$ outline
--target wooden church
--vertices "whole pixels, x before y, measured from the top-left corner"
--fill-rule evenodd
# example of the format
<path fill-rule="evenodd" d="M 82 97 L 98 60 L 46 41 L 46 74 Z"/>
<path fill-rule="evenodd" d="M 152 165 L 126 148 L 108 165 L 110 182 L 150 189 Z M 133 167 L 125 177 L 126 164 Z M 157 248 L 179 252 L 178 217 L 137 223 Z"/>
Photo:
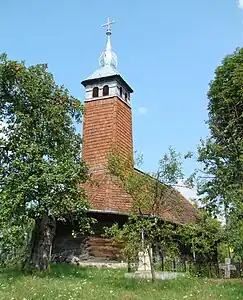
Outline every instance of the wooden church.
<path fill-rule="evenodd" d="M 106 34 L 107 38 L 106 46 L 100 57 L 99 62 L 100 68 L 87 78 L 81 82 L 85 89 L 85 111 L 83 123 L 83 143 L 82 147 L 83 159 L 88 165 L 93 178 L 98 184 L 92 185 L 87 183 L 85 187 L 91 207 L 88 214 L 98 220 L 94 227 L 94 235 L 86 236 L 79 234 L 74 238 L 72 234 L 72 225 L 59 223 L 57 229 L 56 236 L 53 247 L 53 253 L 60 261 L 64 261 L 72 256 L 78 257 L 81 260 L 88 260 L 92 259 L 97 260 L 114 260 L 118 259 L 116 246 L 108 239 L 102 237 L 102 230 L 104 226 L 109 226 L 116 222 L 124 224 L 132 210 L 132 199 L 130 195 L 125 192 L 117 182 L 116 178 L 107 174 L 108 157 L 111 147 L 119 151 L 122 155 L 126 156 L 133 153 L 132 119 L 131 100 L 131 96 L 134 91 L 121 75 L 117 69 L 117 55 L 112 51 L 111 42 L 111 32 L 110 25 L 113 23 L 108 19 Z M 180 213 L 173 211 L 173 207 L 165 211 L 161 216 L 165 220 L 177 223 L 184 223 L 196 219 L 196 211 L 192 204 L 188 201 L 178 192 L 174 190 L 170 195 L 171 203 L 177 200 L 181 208 Z"/>

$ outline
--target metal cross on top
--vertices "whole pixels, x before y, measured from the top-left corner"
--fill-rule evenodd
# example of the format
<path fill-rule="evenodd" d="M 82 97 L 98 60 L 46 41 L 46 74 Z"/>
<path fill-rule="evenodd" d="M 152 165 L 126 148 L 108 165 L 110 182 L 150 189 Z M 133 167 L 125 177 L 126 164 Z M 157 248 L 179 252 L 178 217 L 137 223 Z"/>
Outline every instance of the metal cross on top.
<path fill-rule="evenodd" d="M 107 27 L 107 32 L 110 32 L 111 31 L 110 26 L 111 25 L 115 23 L 115 21 L 111 21 L 110 17 L 108 17 L 107 23 L 102 25 L 102 27 Z"/>

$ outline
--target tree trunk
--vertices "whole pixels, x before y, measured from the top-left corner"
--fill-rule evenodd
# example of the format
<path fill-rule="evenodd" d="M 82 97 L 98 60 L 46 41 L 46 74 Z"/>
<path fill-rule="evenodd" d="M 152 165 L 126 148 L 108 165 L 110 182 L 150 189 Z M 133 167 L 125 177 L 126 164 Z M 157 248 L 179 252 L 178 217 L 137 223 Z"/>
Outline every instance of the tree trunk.
<path fill-rule="evenodd" d="M 150 262 L 151 270 L 152 282 L 156 281 L 155 280 L 155 274 L 154 263 L 153 258 L 151 253 L 151 249 L 148 247 L 147 249 Z"/>
<path fill-rule="evenodd" d="M 24 264 L 24 269 L 30 270 L 34 269 L 43 270 L 47 269 L 51 260 L 51 256 L 53 240 L 55 235 L 56 227 L 56 222 L 53 217 L 49 217 L 46 213 L 43 218 L 35 220 L 35 225 L 32 234 L 30 243 L 28 256 Z"/>
<path fill-rule="evenodd" d="M 128 269 L 128 273 L 131 273 L 131 263 L 130 258 L 128 258 L 127 265 Z"/>
<path fill-rule="evenodd" d="M 164 257 L 162 248 L 160 244 L 158 242 L 158 252 L 160 257 L 161 263 L 161 271 L 164 271 Z"/>

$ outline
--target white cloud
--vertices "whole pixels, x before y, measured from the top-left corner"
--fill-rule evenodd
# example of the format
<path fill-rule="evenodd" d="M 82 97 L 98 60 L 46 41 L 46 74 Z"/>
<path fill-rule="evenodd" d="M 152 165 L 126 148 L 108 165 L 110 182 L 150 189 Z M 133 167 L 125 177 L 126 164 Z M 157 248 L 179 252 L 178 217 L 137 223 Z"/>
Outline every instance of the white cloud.
<path fill-rule="evenodd" d="M 237 0 L 238 7 L 243 10 L 243 0 Z"/>
<path fill-rule="evenodd" d="M 145 107 L 142 106 L 138 108 L 137 111 L 139 115 L 146 115 L 148 113 L 148 109 Z"/>
<path fill-rule="evenodd" d="M 183 181 L 181 181 L 177 184 L 180 185 L 174 188 L 179 191 L 187 200 L 191 200 L 196 199 L 198 198 L 196 189 L 192 189 L 185 187 Z"/>

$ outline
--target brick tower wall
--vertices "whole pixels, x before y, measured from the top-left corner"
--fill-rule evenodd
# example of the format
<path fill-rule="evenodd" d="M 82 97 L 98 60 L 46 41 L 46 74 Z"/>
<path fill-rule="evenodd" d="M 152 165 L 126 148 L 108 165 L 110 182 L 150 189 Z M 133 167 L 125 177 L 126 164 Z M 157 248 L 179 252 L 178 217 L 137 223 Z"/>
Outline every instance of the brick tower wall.
<path fill-rule="evenodd" d="M 83 126 L 83 149 L 82 149 L 84 161 L 89 165 L 91 171 L 97 171 L 106 169 L 109 154 L 112 149 L 116 149 L 121 155 L 126 156 L 132 154 L 133 149 L 132 140 L 132 119 L 131 108 L 118 97 L 109 97 L 111 98 L 99 99 L 85 102 L 85 112 Z"/>

